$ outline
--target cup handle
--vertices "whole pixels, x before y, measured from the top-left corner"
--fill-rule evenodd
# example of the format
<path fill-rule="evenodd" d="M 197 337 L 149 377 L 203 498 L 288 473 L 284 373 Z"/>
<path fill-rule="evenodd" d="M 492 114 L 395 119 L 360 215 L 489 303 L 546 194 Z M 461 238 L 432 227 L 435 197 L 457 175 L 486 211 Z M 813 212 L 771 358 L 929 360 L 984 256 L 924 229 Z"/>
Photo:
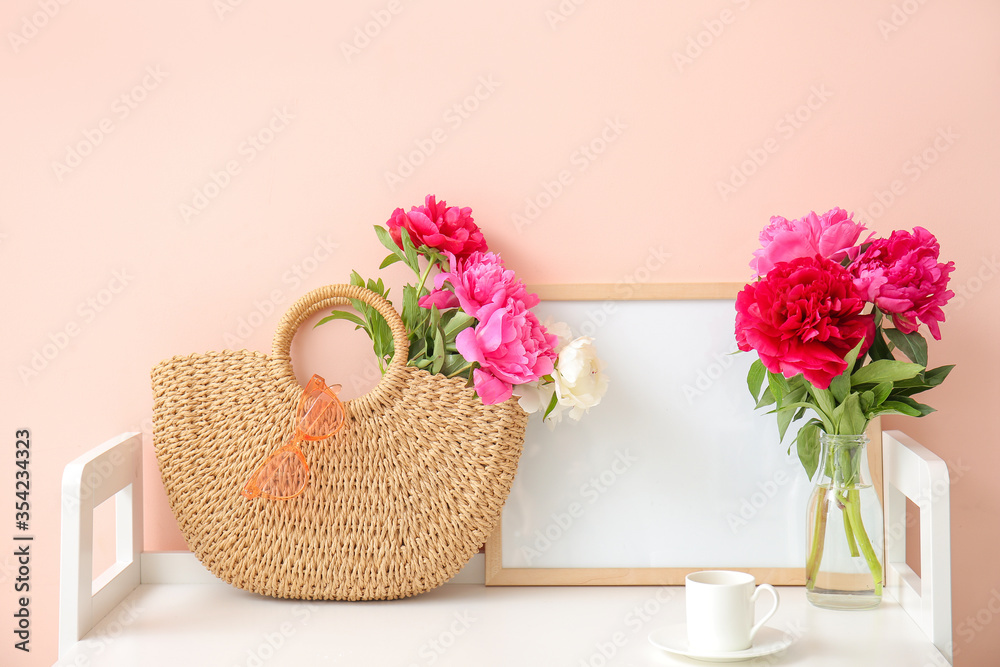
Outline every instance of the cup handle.
<path fill-rule="evenodd" d="M 751 602 L 755 603 L 761 591 L 766 590 L 770 592 L 774 598 L 774 603 L 770 610 L 750 629 L 750 637 L 751 641 L 759 629 L 776 613 L 779 603 L 779 597 L 777 591 L 770 585 L 765 583 L 757 587 L 751 598 Z"/>

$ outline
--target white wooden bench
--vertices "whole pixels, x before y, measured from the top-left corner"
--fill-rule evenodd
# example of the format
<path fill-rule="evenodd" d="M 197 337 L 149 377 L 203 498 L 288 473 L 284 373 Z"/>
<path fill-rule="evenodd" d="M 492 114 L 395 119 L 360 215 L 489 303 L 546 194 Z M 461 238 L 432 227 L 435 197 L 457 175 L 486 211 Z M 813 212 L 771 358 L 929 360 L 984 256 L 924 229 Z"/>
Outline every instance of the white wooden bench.
<path fill-rule="evenodd" d="M 476 556 L 449 585 L 409 600 L 357 603 L 307 603 L 264 598 L 223 585 L 202 567 L 191 553 L 143 553 L 141 435 L 125 432 L 66 465 L 63 481 L 59 645 L 60 665 L 239 664 L 243 665 L 358 664 L 580 664 L 595 667 L 633 659 L 636 663 L 679 664 L 644 641 L 656 625 L 683 620 L 683 587 L 483 587 L 483 556 Z M 771 623 L 796 640 L 780 657 L 780 665 L 942 665 L 952 662 L 948 467 L 941 459 L 899 431 L 883 432 L 883 478 L 885 503 L 887 595 L 879 609 L 868 612 L 833 612 L 810 607 L 801 588 L 782 587 L 782 605 Z M 116 563 L 96 579 L 92 578 L 94 509 L 114 495 L 116 510 Z M 906 565 L 906 497 L 920 507 L 920 577 Z"/>

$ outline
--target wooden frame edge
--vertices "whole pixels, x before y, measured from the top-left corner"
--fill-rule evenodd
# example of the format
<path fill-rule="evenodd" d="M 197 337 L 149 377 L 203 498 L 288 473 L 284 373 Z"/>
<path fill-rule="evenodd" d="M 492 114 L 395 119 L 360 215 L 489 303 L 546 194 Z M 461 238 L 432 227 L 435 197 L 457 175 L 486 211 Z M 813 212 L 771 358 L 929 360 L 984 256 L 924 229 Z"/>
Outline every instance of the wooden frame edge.
<path fill-rule="evenodd" d="M 686 576 L 691 573 L 708 569 L 741 571 L 752 574 L 758 583 L 786 586 L 805 586 L 805 568 L 688 567 L 658 568 L 503 568 L 502 563 L 502 536 L 501 523 L 497 527 L 485 543 L 485 575 L 484 582 L 486 586 L 623 586 L 684 585 Z"/>
<path fill-rule="evenodd" d="M 744 283 L 720 282 L 692 283 L 622 283 L 613 284 L 600 283 L 584 284 L 545 284 L 529 285 L 528 290 L 536 294 L 544 301 L 597 301 L 608 300 L 619 301 L 642 300 L 686 300 L 709 299 L 734 299 L 739 291 L 744 287 Z"/>

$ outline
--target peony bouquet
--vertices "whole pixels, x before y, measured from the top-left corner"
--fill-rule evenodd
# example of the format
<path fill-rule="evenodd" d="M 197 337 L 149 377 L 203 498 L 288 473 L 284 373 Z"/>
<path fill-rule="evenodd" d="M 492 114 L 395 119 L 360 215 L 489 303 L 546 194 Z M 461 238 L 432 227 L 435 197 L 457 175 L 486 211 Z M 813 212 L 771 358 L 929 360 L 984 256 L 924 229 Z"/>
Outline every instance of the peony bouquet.
<path fill-rule="evenodd" d="M 608 383 L 590 337 L 573 338 L 566 323 L 543 325 L 531 310 L 539 301 L 488 246 L 468 207 L 450 206 L 428 194 L 423 205 L 406 212 L 397 207 L 384 227 L 374 226 L 379 240 L 390 252 L 379 268 L 402 262 L 415 273 L 418 282 L 403 287 L 401 316 L 410 341 L 408 364 L 437 374 L 468 379 L 485 405 L 506 401 L 516 394 L 526 412 L 543 411 L 543 418 L 555 423 L 567 409 L 571 418 L 578 419 L 591 407 L 599 403 Z M 383 373 L 394 354 L 392 336 L 384 319 L 371 307 L 356 300 L 357 314 L 336 310 L 318 323 L 347 318 L 369 334 Z M 389 297 L 382 280 L 365 280 L 355 270 L 350 282 Z"/>
<path fill-rule="evenodd" d="M 736 338 L 741 351 L 755 350 L 759 356 L 748 373 L 748 386 L 759 408 L 773 406 L 782 440 L 789 425 L 811 411 L 814 415 L 798 430 L 797 456 L 812 479 L 820 462 L 819 431 L 835 436 L 864 434 L 868 421 L 879 415 L 896 414 L 923 417 L 934 410 L 913 397 L 942 383 L 953 366 L 928 368 L 927 343 L 918 330 L 923 323 L 935 339 L 941 339 L 942 308 L 954 294 L 947 285 L 955 264 L 939 262 L 939 243 L 925 228 L 893 232 L 886 238 L 874 238 L 846 212 L 837 207 L 821 215 L 812 213 L 796 221 L 774 216 L 760 235 L 761 247 L 753 253 L 754 280 L 739 293 L 736 304 Z M 844 493 L 834 505 L 841 509 L 853 553 L 860 544 L 879 591 L 882 579 L 881 567 L 871 550 L 854 494 Z M 859 461 L 825 459 L 825 473 L 847 489 L 857 477 Z M 807 565 L 807 587 L 818 566 L 822 545 L 814 542 Z"/>

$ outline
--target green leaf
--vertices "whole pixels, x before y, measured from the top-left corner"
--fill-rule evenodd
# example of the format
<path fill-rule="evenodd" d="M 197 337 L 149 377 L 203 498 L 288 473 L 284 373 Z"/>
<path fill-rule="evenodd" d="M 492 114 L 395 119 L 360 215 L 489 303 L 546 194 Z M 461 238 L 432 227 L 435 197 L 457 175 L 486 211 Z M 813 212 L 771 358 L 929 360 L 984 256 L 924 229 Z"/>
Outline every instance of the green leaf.
<path fill-rule="evenodd" d="M 812 479 L 818 466 L 820 450 L 819 441 L 819 421 L 812 419 L 800 428 L 796 439 L 797 451 L 798 457 L 809 478 Z"/>
<path fill-rule="evenodd" d="M 403 303 L 402 318 L 405 326 L 408 331 L 413 331 L 417 329 L 421 321 L 426 315 L 426 309 L 420 309 L 414 285 L 406 285 L 403 289 Z M 419 312 L 424 310 L 424 313 Z"/>
<path fill-rule="evenodd" d="M 430 309 L 422 309 L 429 311 L 429 329 L 441 329 L 441 312 L 436 305 L 432 305 Z"/>
<path fill-rule="evenodd" d="M 888 397 L 894 386 L 892 382 L 882 382 L 876 386 L 873 390 L 874 397 L 873 401 L 873 405 L 877 407 L 883 403 Z"/>
<path fill-rule="evenodd" d="M 755 409 L 762 408 L 776 403 L 776 400 L 769 386 L 764 388 L 764 390 L 756 404 Z"/>
<path fill-rule="evenodd" d="M 419 256 L 408 230 L 401 228 L 401 239 L 403 246 L 404 256 L 404 260 L 409 268 L 419 275 L 420 271 L 418 257 Z"/>
<path fill-rule="evenodd" d="M 828 415 L 832 415 L 836 405 L 832 394 L 829 389 L 821 389 L 814 386 L 810 386 L 810 392 L 816 401 L 817 407 L 823 412 Z"/>
<path fill-rule="evenodd" d="M 928 370 L 924 373 L 924 377 L 925 381 L 929 387 L 939 386 L 947 377 L 956 365 L 946 365 Z"/>
<path fill-rule="evenodd" d="M 427 343 L 426 339 L 419 339 L 412 342 L 409 348 L 409 360 L 411 361 L 425 355 L 427 347 Z"/>
<path fill-rule="evenodd" d="M 873 391 L 865 391 L 860 394 L 860 406 L 863 414 L 868 414 L 875 405 L 875 396 Z"/>
<path fill-rule="evenodd" d="M 765 367 L 759 358 L 752 363 L 749 370 L 747 380 L 749 390 L 756 403 L 758 399 L 763 382 L 767 372 Z"/>
<path fill-rule="evenodd" d="M 899 397 L 895 400 L 906 405 L 912 409 L 918 411 L 918 414 L 913 416 L 922 417 L 937 411 L 935 409 L 925 404 L 920 403 L 908 397 Z"/>
<path fill-rule="evenodd" d="M 368 290 L 380 295 L 380 296 L 387 297 L 388 293 L 385 289 L 384 284 L 381 278 L 377 279 L 379 280 L 368 279 L 367 284 L 365 285 Z"/>
<path fill-rule="evenodd" d="M 476 323 L 476 319 L 470 316 L 459 309 L 450 310 L 443 319 L 442 317 L 444 334 L 447 341 L 454 341 L 455 337 L 463 330 Z"/>
<path fill-rule="evenodd" d="M 916 417 L 922 416 L 919 410 L 903 402 L 892 400 L 887 400 L 878 408 L 874 412 L 874 414 L 899 414 Z"/>
<path fill-rule="evenodd" d="M 433 355 L 432 374 L 440 373 L 444 364 L 445 358 L 445 347 L 440 328 L 434 328 L 434 334 Z"/>
<path fill-rule="evenodd" d="M 851 382 L 853 386 L 865 384 L 879 384 L 883 382 L 893 382 L 913 378 L 925 368 L 918 364 L 894 360 L 879 360 L 862 367 L 851 376 Z"/>
<path fill-rule="evenodd" d="M 455 376 L 461 371 L 471 371 L 471 364 L 459 354 L 456 353 L 444 354 L 444 363 L 440 372 L 449 377 Z"/>
<path fill-rule="evenodd" d="M 788 427 L 793 419 L 794 413 L 797 411 L 792 407 L 777 410 L 776 415 L 778 425 L 779 437 L 779 442 L 783 441 Z"/>
<path fill-rule="evenodd" d="M 862 340 L 846 355 L 845 360 L 847 364 L 845 371 L 845 374 L 849 376 L 853 371 L 857 359 L 864 341 Z M 843 400 L 842 398 L 837 400 Z"/>
<path fill-rule="evenodd" d="M 808 390 L 804 385 L 798 384 L 795 388 L 790 390 L 783 398 L 782 403 L 782 408 L 777 411 L 777 415 L 779 434 L 779 442 L 783 441 L 789 424 L 797 419 L 794 413 L 802 411 L 802 402 L 807 396 Z M 799 407 L 798 411 L 794 408 Z"/>
<path fill-rule="evenodd" d="M 333 310 L 329 316 L 325 317 L 318 322 L 317 323 L 314 328 L 331 321 L 340 319 L 350 321 L 356 324 L 358 328 L 367 329 L 366 323 L 359 317 L 356 314 L 345 311 Z"/>
<path fill-rule="evenodd" d="M 363 315 L 367 323 L 367 330 L 372 339 L 375 352 L 379 359 L 391 359 L 394 353 L 394 344 L 389 326 L 382 315 L 371 306 L 357 299 L 351 299 L 352 306 Z"/>
<path fill-rule="evenodd" d="M 383 269 L 402 260 L 402 257 L 395 254 L 390 254 L 383 260 L 378 269 Z"/>
<path fill-rule="evenodd" d="M 834 432 L 834 423 L 832 422 L 827 414 L 819 410 L 815 404 L 811 402 L 801 401 L 803 402 L 785 403 L 781 409 L 792 408 L 801 408 L 810 409 L 817 414 L 825 430 L 829 432 Z"/>
<path fill-rule="evenodd" d="M 545 411 L 542 418 L 543 420 L 546 419 L 555 408 L 558 402 L 558 396 L 556 392 L 554 392 Z"/>
<path fill-rule="evenodd" d="M 786 379 L 782 375 L 767 371 L 768 386 L 776 401 L 778 408 L 782 408 L 782 402 L 785 395 L 788 391 L 788 384 Z"/>
<path fill-rule="evenodd" d="M 874 361 L 883 360 L 894 360 L 892 353 L 887 344 L 882 334 L 882 329 L 876 327 L 876 331 L 873 342 L 867 353 L 870 358 Z"/>
<path fill-rule="evenodd" d="M 846 398 L 850 391 L 850 378 L 848 374 L 851 367 L 849 364 L 847 371 L 843 374 L 834 378 L 830 385 L 829 389 L 835 401 L 839 403 L 843 401 Z"/>
<path fill-rule="evenodd" d="M 839 424 L 838 433 L 852 435 L 864 433 L 867 424 L 867 420 L 862 412 L 860 404 L 860 396 L 856 393 L 852 393 L 846 399 L 843 404 L 839 407 L 843 409 Z"/>
<path fill-rule="evenodd" d="M 926 367 L 927 363 L 927 345 L 926 341 L 920 333 L 916 331 L 908 334 L 894 328 L 884 330 L 885 334 L 888 338 L 895 346 L 899 350 L 908 358 L 913 362 L 922 366 Z"/>
<path fill-rule="evenodd" d="M 375 225 L 374 228 L 377 236 L 382 245 L 401 260 L 405 259 L 404 251 L 398 246 L 387 229 L 379 225 Z"/>

